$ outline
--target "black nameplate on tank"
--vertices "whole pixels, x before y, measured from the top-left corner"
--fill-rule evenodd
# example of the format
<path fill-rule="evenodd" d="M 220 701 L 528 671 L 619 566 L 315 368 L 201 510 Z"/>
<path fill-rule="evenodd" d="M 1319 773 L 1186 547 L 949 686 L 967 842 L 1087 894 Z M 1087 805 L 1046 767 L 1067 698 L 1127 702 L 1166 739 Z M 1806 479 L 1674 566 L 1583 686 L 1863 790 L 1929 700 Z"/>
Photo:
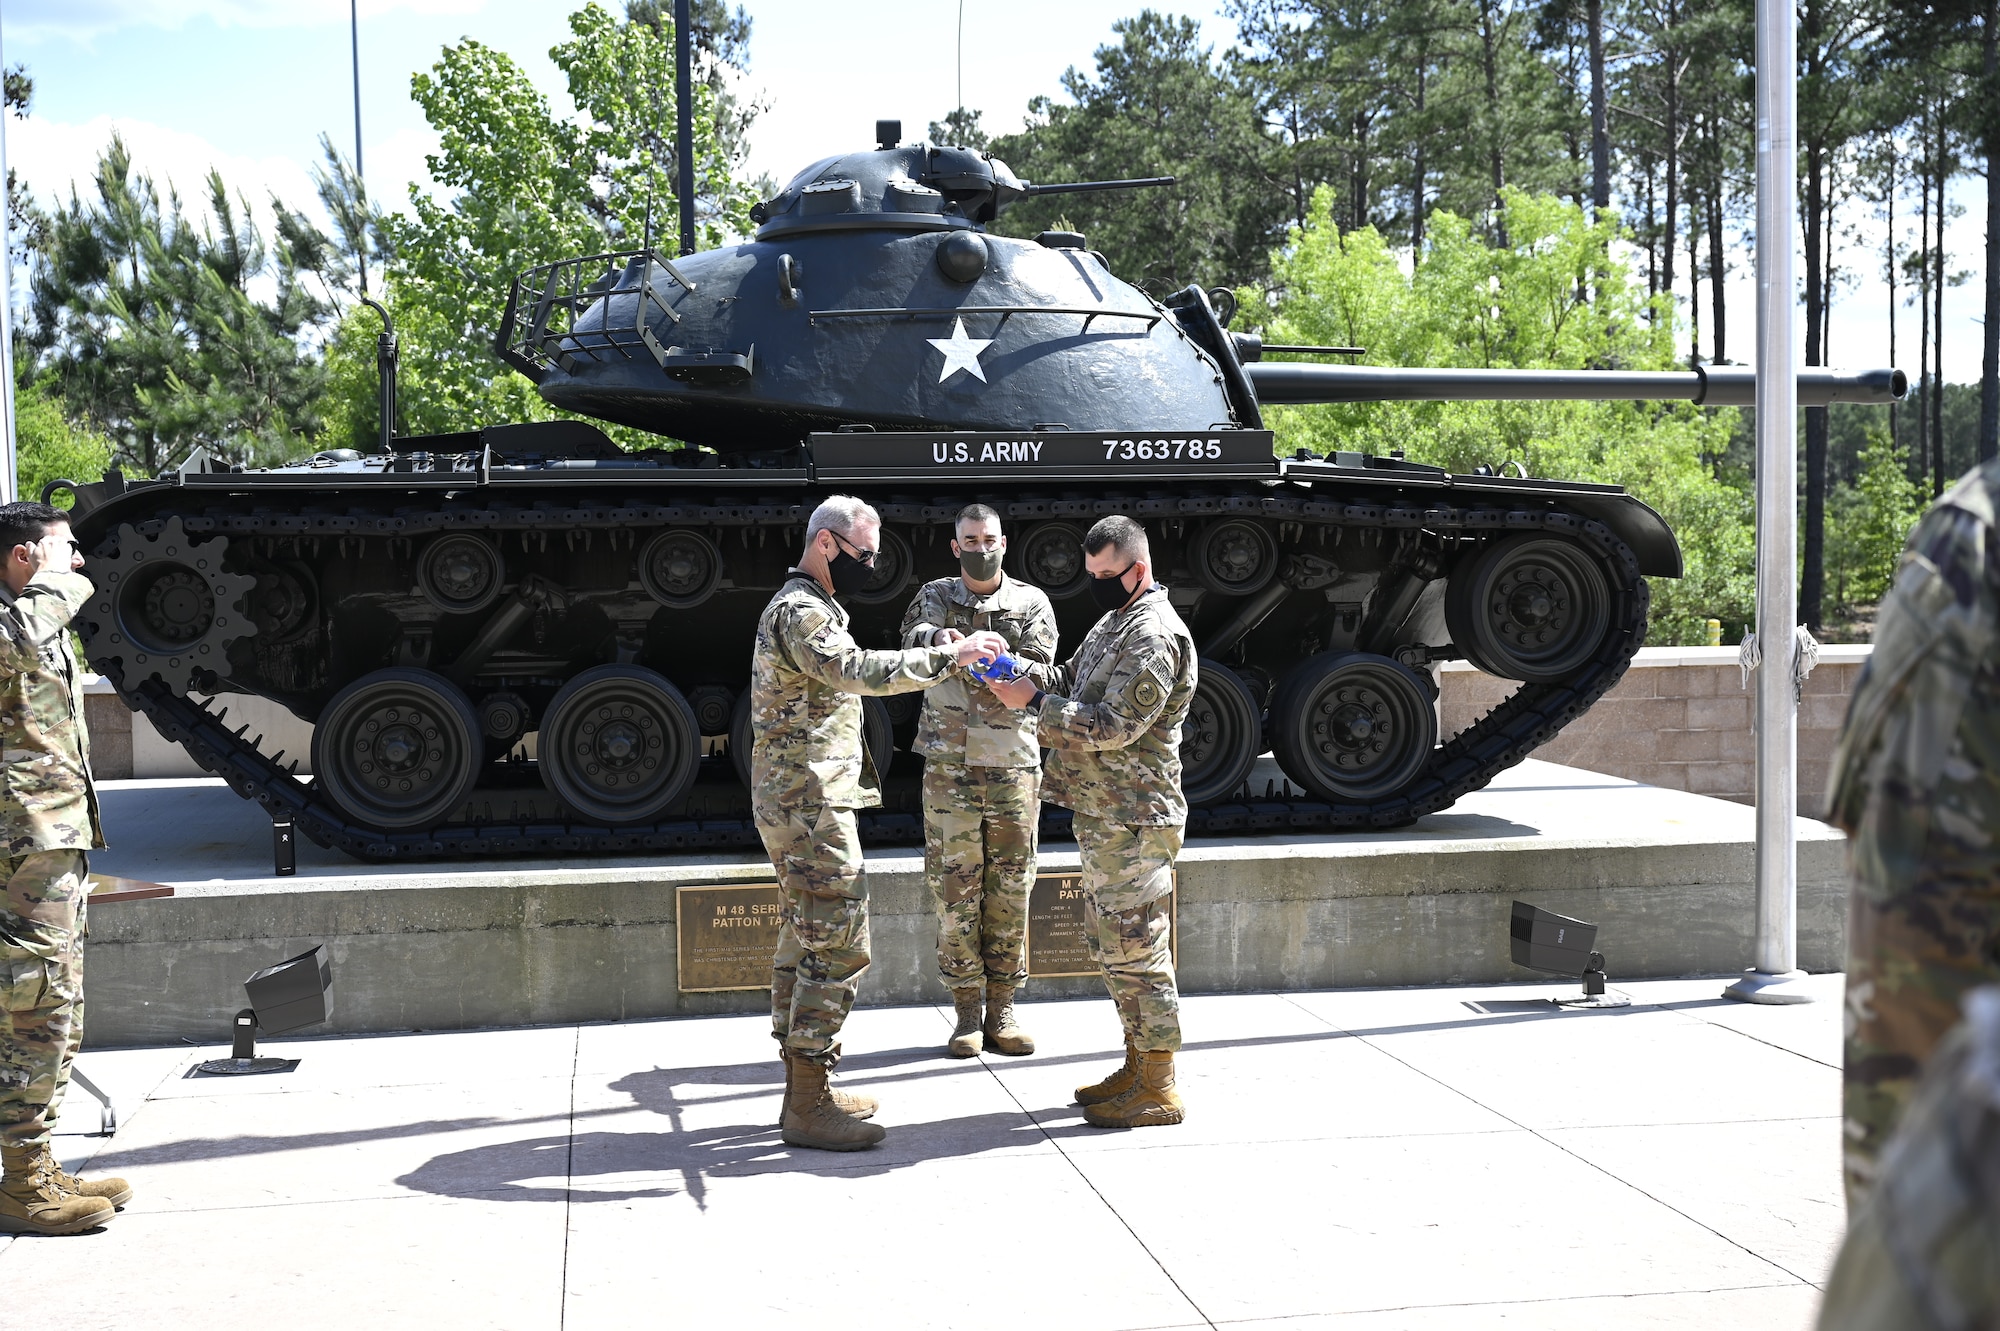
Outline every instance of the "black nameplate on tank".
<path fill-rule="evenodd" d="M 1204 431 L 1086 431 L 1038 430 L 1015 432 L 865 432 L 813 433 L 807 438 L 815 479 L 824 482 L 971 480 L 985 481 L 1108 480 L 1121 477 L 1164 479 L 1272 479 L 1280 474 L 1269 431 L 1224 429 Z"/>

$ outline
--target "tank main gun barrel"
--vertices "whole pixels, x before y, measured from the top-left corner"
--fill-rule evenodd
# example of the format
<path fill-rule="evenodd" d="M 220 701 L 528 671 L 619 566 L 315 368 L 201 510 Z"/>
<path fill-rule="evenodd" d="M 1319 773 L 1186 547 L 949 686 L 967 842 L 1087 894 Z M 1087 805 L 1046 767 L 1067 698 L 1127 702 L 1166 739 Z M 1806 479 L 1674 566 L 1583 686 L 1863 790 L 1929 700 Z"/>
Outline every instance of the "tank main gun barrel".
<path fill-rule="evenodd" d="M 1755 405 L 1756 371 L 1748 367 L 1710 367 L 1674 372 L 1520 370 L 1502 369 L 1426 369 L 1286 363 L 1251 363 L 1243 366 L 1263 406 L 1394 401 L 1568 400 L 1683 400 L 1705 405 Z M 1902 369 L 1839 370 L 1807 366 L 1798 370 L 1798 402 L 1807 406 L 1847 403 L 1882 404 L 1901 400 L 1908 391 L 1908 377 Z"/>
<path fill-rule="evenodd" d="M 1037 185 L 1024 183 L 1023 192 L 1028 196 L 1099 192 L 1114 190 L 1171 186 L 1176 183 L 1176 177 L 1172 176 L 1161 177 L 1062 183 Z"/>

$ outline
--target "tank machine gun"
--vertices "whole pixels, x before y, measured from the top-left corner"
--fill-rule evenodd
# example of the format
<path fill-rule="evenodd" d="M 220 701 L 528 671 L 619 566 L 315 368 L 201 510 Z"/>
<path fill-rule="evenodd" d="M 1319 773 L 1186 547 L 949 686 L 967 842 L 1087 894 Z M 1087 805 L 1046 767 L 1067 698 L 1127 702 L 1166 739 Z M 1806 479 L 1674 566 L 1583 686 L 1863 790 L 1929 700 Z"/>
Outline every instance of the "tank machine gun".
<path fill-rule="evenodd" d="M 740 774 L 748 760 L 748 646 L 758 612 L 784 576 L 813 502 L 832 487 L 861 492 L 884 514 L 882 556 L 850 609 L 864 645 L 889 646 L 917 580 L 954 571 L 939 530 L 975 498 L 1000 509 L 1012 535 L 1008 568 L 1049 592 L 1070 642 L 1091 622 L 1080 539 L 1095 516 L 1122 511 L 1147 523 L 1158 564 L 1203 653 L 1201 684 L 1181 748 L 1193 832 L 1392 825 L 1447 806 L 1547 740 L 1616 682 L 1645 636 L 1649 576 L 1679 576 L 1679 546 L 1659 515 L 1615 486 L 1456 474 L 1390 457 L 1275 458 L 1265 404 L 1433 397 L 1584 397 L 1748 401 L 1749 372 L 1714 368 L 1659 374 L 1407 370 L 1261 362 L 1257 339 L 1227 332 L 1208 295 L 1192 285 L 1160 303 L 1119 278 L 1074 232 L 1014 240 L 985 230 L 1005 205 L 1030 193 L 1154 184 L 1026 185 L 990 155 L 910 144 L 886 121 L 874 149 L 816 162 L 758 208 L 750 241 L 669 257 L 649 248 L 545 264 L 516 278 L 496 348 L 553 406 L 661 435 L 662 447 L 626 452 L 588 422 L 567 420 L 398 439 L 380 455 L 336 449 L 284 467 L 244 471 L 199 454 L 157 480 L 64 483 L 100 591 L 78 621 L 91 663 L 203 766 L 317 842 L 371 857 L 610 852 L 753 843 Z M 310 785 L 224 720 L 230 693 L 268 697 L 315 725 Z M 1512 698 L 1440 746 L 1432 666 L 1457 656 L 1520 685 Z M 1900 372 L 1806 372 L 1802 401 L 1889 401 L 1905 391 Z M 915 698 L 868 702 L 869 743 L 885 769 L 915 723 Z M 1244 779 L 1268 747 L 1299 791 L 1254 799 Z M 864 824 L 876 839 L 918 836 L 914 812 L 893 806 Z"/>

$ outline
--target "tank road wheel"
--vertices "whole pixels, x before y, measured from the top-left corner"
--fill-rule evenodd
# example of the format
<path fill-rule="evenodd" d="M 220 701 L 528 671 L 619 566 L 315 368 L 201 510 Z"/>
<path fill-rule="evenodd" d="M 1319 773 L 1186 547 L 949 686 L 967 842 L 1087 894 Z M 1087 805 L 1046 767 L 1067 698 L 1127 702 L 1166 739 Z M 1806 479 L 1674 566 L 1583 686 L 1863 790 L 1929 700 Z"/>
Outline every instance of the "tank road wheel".
<path fill-rule="evenodd" d="M 880 546 L 871 577 L 861 590 L 847 598 L 858 604 L 881 604 L 901 599 L 910 581 L 915 560 L 911 549 L 905 538 L 886 526 L 880 528 Z"/>
<path fill-rule="evenodd" d="M 651 538 L 640 553 L 638 563 L 639 578 L 646 591 L 663 606 L 676 609 L 693 608 L 709 598 L 720 584 L 723 562 L 721 552 L 709 538 L 697 532 L 686 530 L 668 530 Z"/>
<path fill-rule="evenodd" d="M 686 696 L 696 719 L 699 732 L 703 737 L 728 735 L 735 710 L 737 691 L 718 684 L 704 684 L 688 690 Z"/>
<path fill-rule="evenodd" d="M 538 763 L 545 784 L 575 812 L 594 821 L 615 824 L 649 822 L 682 798 L 696 777 L 700 756 L 700 729 L 693 710 L 678 689 L 662 675 L 637 665 L 605 665 L 581 672 L 564 685 L 551 702 L 539 728 Z"/>
<path fill-rule="evenodd" d="M 1276 574 L 1279 562 L 1277 546 L 1271 532 L 1257 522 L 1239 518 L 1210 522 L 1195 537 L 1188 552 L 1194 576 L 1203 586 L 1224 596 L 1242 596 L 1262 590 Z"/>
<path fill-rule="evenodd" d="M 885 776 L 895 754 L 893 723 L 885 698 L 863 697 L 862 701 L 865 740 L 879 776 Z M 751 788 L 751 755 L 753 743 L 751 720 L 751 688 L 746 687 L 737 698 L 729 730 L 728 754 L 738 778 L 746 788 Z"/>
<path fill-rule="evenodd" d="M 1323 798 L 1338 802 L 1369 802 L 1389 797 L 1410 783 L 1423 768 L 1437 742 L 1437 722 L 1430 690 L 1415 672 L 1390 658 L 1365 653 L 1327 652 L 1302 661 L 1280 682 L 1270 711 L 1272 748 L 1286 775 Z"/>
<path fill-rule="evenodd" d="M 444 821 L 471 792 L 478 777 L 484 746 L 479 718 L 463 692 L 443 676 L 424 670 L 391 667 L 361 677 L 338 692 L 317 719 L 312 743 L 315 777 L 342 810 L 369 826 L 391 829 L 419 828 Z"/>
<path fill-rule="evenodd" d="M 1262 717 L 1249 688 L 1232 669 L 1204 658 L 1198 664 L 1198 686 L 1183 724 L 1179 754 L 1182 766 L 1181 786 L 1189 805 L 1203 805 L 1227 799 L 1243 784 L 1261 751 Z"/>
<path fill-rule="evenodd" d="M 1597 560 L 1565 540 L 1524 534 L 1492 545 L 1451 575 L 1446 594 L 1446 616 L 1454 643 L 1476 666 L 1498 677 L 1533 683 L 1557 683 L 1590 661 L 1611 626 L 1611 596 L 1607 577 Z"/>
<path fill-rule="evenodd" d="M 143 536 L 130 524 L 119 527 L 114 543 L 92 552 L 89 570 L 97 589 L 78 623 L 90 660 L 122 659 L 129 685 L 156 674 L 176 694 L 193 690 L 198 672 L 228 673 L 227 651 L 231 643 L 257 632 L 255 618 L 241 607 L 258 586 L 256 577 L 222 571 L 227 542 L 221 535 L 198 541 L 188 536 L 179 516 L 169 518 L 156 536 Z"/>
<path fill-rule="evenodd" d="M 505 584 L 505 563 L 497 546 L 486 537 L 463 533 L 452 533 L 433 538 L 418 555 L 416 572 L 420 590 L 439 609 L 448 613 L 472 613 L 486 608 L 499 599 Z"/>
<path fill-rule="evenodd" d="M 1071 524 L 1060 522 L 1045 522 L 1030 529 L 1020 538 L 1018 567 L 1024 580 L 1039 587 L 1054 600 L 1073 596 L 1084 590 L 1087 579 L 1082 542 L 1084 534 Z"/>

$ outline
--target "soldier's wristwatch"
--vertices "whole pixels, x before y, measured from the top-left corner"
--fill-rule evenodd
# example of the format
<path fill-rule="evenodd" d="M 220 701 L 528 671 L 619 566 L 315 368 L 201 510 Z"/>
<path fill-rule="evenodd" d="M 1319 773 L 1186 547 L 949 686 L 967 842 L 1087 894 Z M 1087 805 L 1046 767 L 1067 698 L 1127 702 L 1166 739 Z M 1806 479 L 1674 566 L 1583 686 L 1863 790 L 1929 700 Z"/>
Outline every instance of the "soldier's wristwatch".
<path fill-rule="evenodd" d="M 1032 712 L 1038 712 L 1047 695 L 1045 691 L 1038 688 L 1031 699 L 1028 709 Z"/>

